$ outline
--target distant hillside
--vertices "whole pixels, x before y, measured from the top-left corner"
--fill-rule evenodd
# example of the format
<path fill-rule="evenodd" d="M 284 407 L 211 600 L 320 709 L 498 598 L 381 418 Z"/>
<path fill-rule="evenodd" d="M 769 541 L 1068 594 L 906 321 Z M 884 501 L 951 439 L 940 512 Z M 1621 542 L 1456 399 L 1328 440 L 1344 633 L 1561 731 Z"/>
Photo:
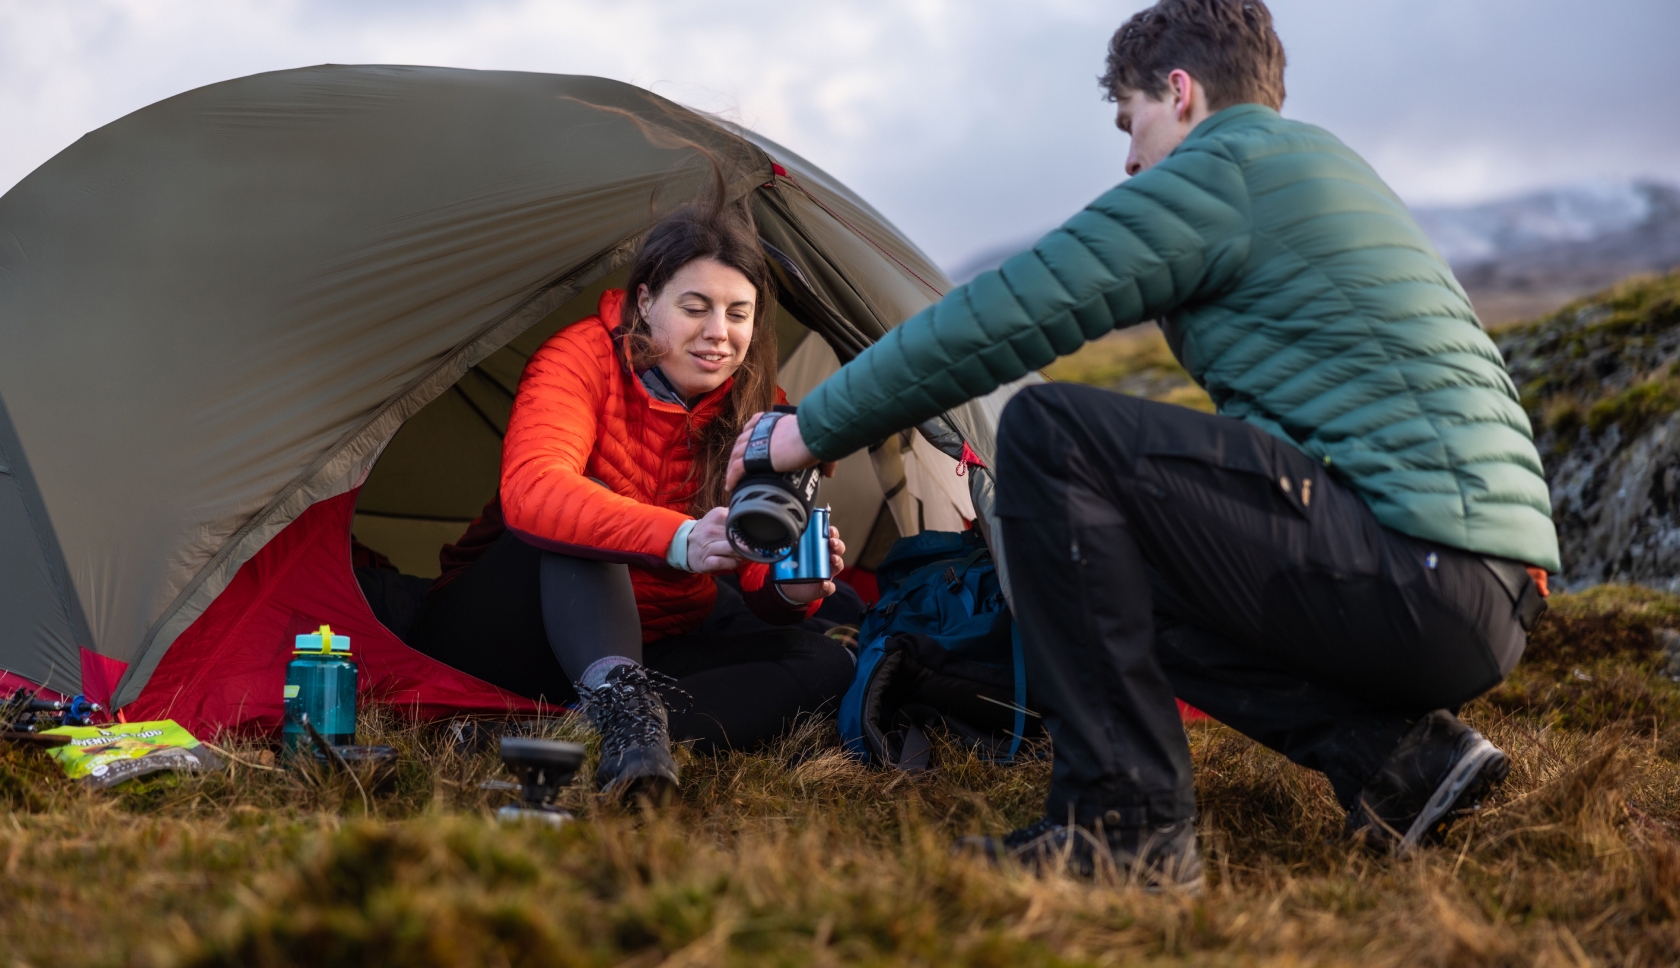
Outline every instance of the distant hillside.
<path fill-rule="evenodd" d="M 1542 319 L 1502 331 L 1496 336 L 1534 427 L 1550 490 L 1563 554 L 1564 586 L 1573 590 L 1608 581 L 1639 583 L 1671 591 L 1680 590 L 1680 271 L 1666 276 L 1632 278 Z"/>
<path fill-rule="evenodd" d="M 1486 326 L 1494 327 L 1551 312 L 1563 305 L 1635 273 L 1665 272 L 1680 266 L 1680 187 L 1653 181 L 1602 181 L 1539 191 L 1508 199 L 1468 206 L 1417 208 L 1413 212 L 1465 286 Z M 1034 244 L 1036 236 L 978 253 L 949 271 L 955 281 L 964 282 Z"/>
<path fill-rule="evenodd" d="M 1213 402 L 1177 362 L 1156 323 L 1147 323 L 1108 334 L 1051 363 L 1041 371 L 1049 379 L 1087 384 L 1131 395 L 1212 412 Z"/>
<path fill-rule="evenodd" d="M 1475 206 L 1418 208 L 1414 214 L 1452 266 L 1489 326 L 1553 311 L 1561 305 L 1637 273 L 1661 273 L 1680 266 L 1680 187 L 1652 181 L 1611 182 L 1605 181 L 1551 189 Z"/>

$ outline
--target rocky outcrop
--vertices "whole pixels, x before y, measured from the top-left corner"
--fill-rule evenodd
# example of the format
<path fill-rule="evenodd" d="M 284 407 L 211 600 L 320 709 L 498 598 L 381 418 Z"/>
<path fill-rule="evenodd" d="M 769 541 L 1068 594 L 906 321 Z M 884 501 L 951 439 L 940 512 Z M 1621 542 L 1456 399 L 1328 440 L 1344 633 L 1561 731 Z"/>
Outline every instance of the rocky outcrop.
<path fill-rule="evenodd" d="M 1563 554 L 1562 588 L 1577 589 L 1607 581 L 1632 582 L 1680 592 L 1680 362 L 1680 272 L 1666 276 L 1631 279 L 1536 322 L 1508 329 L 1496 335 L 1534 426 L 1548 481 Z"/>

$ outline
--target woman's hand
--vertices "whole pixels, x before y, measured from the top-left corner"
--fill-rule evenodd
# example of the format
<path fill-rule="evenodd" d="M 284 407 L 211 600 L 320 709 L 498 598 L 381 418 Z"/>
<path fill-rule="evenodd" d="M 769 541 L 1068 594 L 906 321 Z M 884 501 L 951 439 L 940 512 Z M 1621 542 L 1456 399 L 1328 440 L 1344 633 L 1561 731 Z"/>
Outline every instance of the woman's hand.
<path fill-rule="evenodd" d="M 697 520 L 689 535 L 687 550 L 687 561 L 690 570 L 696 573 L 711 573 L 735 571 L 742 562 L 727 539 L 726 522 L 728 511 L 727 507 L 716 507 Z"/>
<path fill-rule="evenodd" d="M 801 605 L 834 594 L 837 588 L 833 580 L 819 582 L 782 583 L 778 587 L 789 600 Z M 844 569 L 843 556 L 845 552 L 845 545 L 840 539 L 838 529 L 831 526 L 829 530 L 829 541 L 831 573 L 837 574 Z"/>

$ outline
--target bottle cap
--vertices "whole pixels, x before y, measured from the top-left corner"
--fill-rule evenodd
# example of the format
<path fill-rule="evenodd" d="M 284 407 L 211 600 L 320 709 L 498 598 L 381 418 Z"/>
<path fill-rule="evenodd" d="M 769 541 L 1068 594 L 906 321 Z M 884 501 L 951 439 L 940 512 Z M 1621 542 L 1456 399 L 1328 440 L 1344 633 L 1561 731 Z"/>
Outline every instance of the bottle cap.
<path fill-rule="evenodd" d="M 325 654 L 346 655 L 350 654 L 350 640 L 348 636 L 337 635 L 332 632 L 329 625 L 323 624 L 316 633 L 296 635 L 294 654 Z"/>

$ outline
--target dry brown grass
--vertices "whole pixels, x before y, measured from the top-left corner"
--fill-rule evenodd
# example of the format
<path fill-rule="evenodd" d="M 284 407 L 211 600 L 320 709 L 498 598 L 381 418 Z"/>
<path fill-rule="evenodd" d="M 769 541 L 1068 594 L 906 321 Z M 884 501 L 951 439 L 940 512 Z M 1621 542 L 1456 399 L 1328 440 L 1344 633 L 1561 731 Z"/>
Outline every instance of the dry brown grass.
<path fill-rule="evenodd" d="M 37 752 L 0 750 L 0 965 L 455 965 L 960 964 L 994 966 L 1143 963 L 1229 965 L 1670 965 L 1680 962 L 1680 767 L 1665 737 L 1671 721 L 1622 714 L 1614 691 L 1590 700 L 1541 688 L 1589 658 L 1619 672 L 1624 689 L 1671 703 L 1678 689 L 1655 669 L 1653 629 L 1676 624 L 1680 599 L 1616 588 L 1559 600 L 1521 676 L 1465 713 L 1515 758 L 1513 776 L 1480 817 L 1455 827 L 1445 845 L 1405 862 L 1363 854 L 1338 840 L 1341 818 L 1324 781 L 1214 723 L 1190 726 L 1211 887 L 1200 899 L 986 868 L 948 853 L 952 838 L 1032 820 L 1049 777 L 1047 760 L 998 767 L 944 748 L 939 769 L 916 777 L 862 768 L 834 749 L 831 725 L 811 722 L 769 752 L 686 761 L 682 802 L 650 818 L 602 804 L 576 786 L 565 795 L 581 819 L 563 830 L 499 825 L 490 814 L 508 796 L 478 788 L 501 771 L 492 755 L 453 752 L 438 729 L 385 720 L 372 731 L 404 751 L 403 774 L 366 817 L 359 794 L 341 782 L 261 767 L 261 746 L 229 744 L 238 761 L 216 775 L 164 779 L 101 795 L 68 785 Z M 551 735 L 581 736 L 573 722 L 549 723 Z"/>

